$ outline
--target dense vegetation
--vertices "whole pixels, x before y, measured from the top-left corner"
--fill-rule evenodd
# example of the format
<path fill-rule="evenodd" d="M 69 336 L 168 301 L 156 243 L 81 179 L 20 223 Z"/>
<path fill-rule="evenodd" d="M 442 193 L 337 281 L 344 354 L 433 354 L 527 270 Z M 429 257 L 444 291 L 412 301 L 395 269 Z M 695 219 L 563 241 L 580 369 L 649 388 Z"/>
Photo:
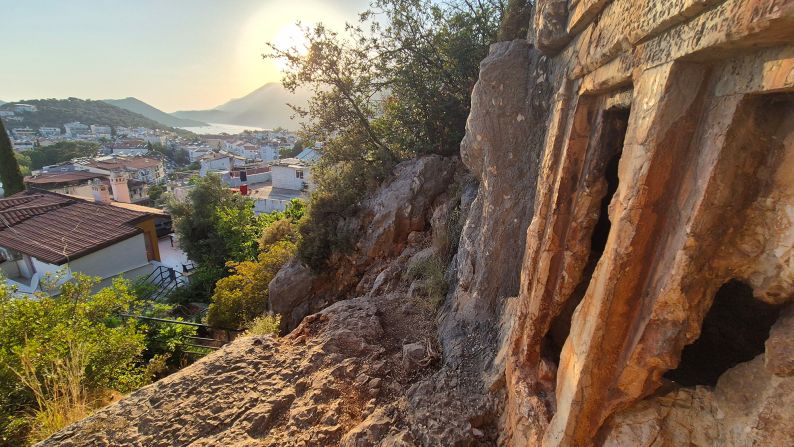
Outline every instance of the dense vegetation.
<path fill-rule="evenodd" d="M 263 251 L 259 241 L 266 229 L 272 224 L 283 219 L 289 219 L 294 223 L 303 216 L 303 204 L 298 200 L 294 200 L 285 213 L 255 214 L 253 200 L 232 191 L 223 184 L 218 176 L 211 174 L 202 178 L 197 178 L 185 202 L 168 198 L 166 206 L 174 220 L 174 229 L 187 256 L 199 265 L 192 275 L 189 287 L 178 290 L 172 298 L 173 302 L 209 302 L 217 281 L 236 269 L 238 264 L 257 260 Z M 220 327 L 239 327 L 238 323 L 225 319 L 223 325 L 215 324 Z"/>
<path fill-rule="evenodd" d="M 324 141 L 323 157 L 312 172 L 318 188 L 312 196 L 308 216 L 300 225 L 301 240 L 298 251 L 302 259 L 315 269 L 322 269 L 330 253 L 350 246 L 349 236 L 339 232 L 336 223 L 353 212 L 364 194 L 383 181 L 398 162 L 422 154 L 455 154 L 463 135 L 470 105 L 470 93 L 477 79 L 479 63 L 487 54 L 489 44 L 495 41 L 506 6 L 502 0 L 435 2 L 428 0 L 375 0 L 370 11 L 361 15 L 360 23 L 349 26 L 343 35 L 319 25 L 304 30 L 308 49 L 271 47 L 269 57 L 282 59 L 289 68 L 283 82 L 289 89 L 312 88 L 313 95 L 307 108 L 296 108 L 297 113 L 310 120 L 302 129 L 304 141 Z"/>
<path fill-rule="evenodd" d="M 73 98 L 66 99 L 53 99 L 25 100 L 19 102 L 36 106 L 37 112 L 17 113 L 24 121 L 9 124 L 9 127 L 29 127 L 35 129 L 43 126 L 56 127 L 62 127 L 64 124 L 77 121 L 87 125 L 96 124 L 111 126 L 134 127 L 142 127 L 165 130 L 169 128 L 155 121 L 133 112 L 112 105 L 102 101 L 84 100 Z M 12 110 L 13 104 L 0 105 L 1 110 Z"/>
<path fill-rule="evenodd" d="M 7 134 L 2 122 L 0 122 L 0 183 L 1 181 L 6 195 L 11 195 L 24 189 L 23 179 L 18 162 Z"/>
<path fill-rule="evenodd" d="M 146 143 L 149 150 L 160 154 L 175 163 L 179 167 L 190 165 L 190 160 L 188 151 L 182 148 L 171 146 L 165 146 L 158 144 Z"/>
<path fill-rule="evenodd" d="M 45 166 L 66 162 L 75 158 L 88 157 L 95 157 L 98 153 L 100 147 L 98 143 L 78 141 L 63 141 L 47 146 L 37 146 L 23 154 L 30 160 L 29 166 L 31 170 L 35 170 L 40 169 Z"/>
<path fill-rule="evenodd" d="M 159 327 L 143 325 L 120 315 L 129 312 L 159 316 L 171 310 L 168 306 L 146 306 L 139 300 L 128 282 L 120 280 L 96 293 L 92 293 L 96 280 L 78 275 L 75 280 L 61 285 L 56 296 L 40 293 L 32 297 L 17 295 L 0 280 L 0 446 L 17 447 L 36 442 L 69 424 L 86 416 L 94 409 L 104 405 L 120 393 L 126 393 L 146 384 L 179 366 L 184 360 L 179 341 L 183 336 L 194 334 L 195 330 L 186 326 Z"/>

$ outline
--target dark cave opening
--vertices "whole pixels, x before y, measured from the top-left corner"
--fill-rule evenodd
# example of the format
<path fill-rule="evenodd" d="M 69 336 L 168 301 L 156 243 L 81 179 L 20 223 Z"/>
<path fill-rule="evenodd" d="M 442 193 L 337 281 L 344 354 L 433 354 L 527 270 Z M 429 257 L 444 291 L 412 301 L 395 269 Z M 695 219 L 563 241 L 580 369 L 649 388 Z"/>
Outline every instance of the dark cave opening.
<path fill-rule="evenodd" d="M 546 336 L 546 345 L 544 349 L 544 357 L 551 359 L 558 363 L 563 346 L 570 332 L 571 322 L 574 311 L 583 298 L 592 277 L 593 272 L 605 249 L 611 226 L 608 208 L 619 186 L 618 170 L 627 128 L 630 109 L 612 109 L 604 112 L 604 122 L 600 139 L 601 143 L 599 150 L 606 162 L 602 164 L 600 169 L 607 184 L 607 190 L 600 203 L 598 219 L 593 229 L 590 242 L 590 253 L 582 274 L 582 279 L 566 302 L 559 315 L 554 319 Z"/>
<path fill-rule="evenodd" d="M 664 377 L 684 386 L 706 385 L 714 386 L 721 375 L 729 369 L 741 363 L 749 361 L 764 352 L 764 344 L 768 337 L 770 328 L 779 317 L 780 307 L 765 303 L 754 298 L 752 288 L 743 282 L 732 280 L 723 285 L 717 292 L 712 306 L 706 315 L 702 324 L 701 333 L 697 340 L 683 349 L 678 367 L 667 372 Z"/>

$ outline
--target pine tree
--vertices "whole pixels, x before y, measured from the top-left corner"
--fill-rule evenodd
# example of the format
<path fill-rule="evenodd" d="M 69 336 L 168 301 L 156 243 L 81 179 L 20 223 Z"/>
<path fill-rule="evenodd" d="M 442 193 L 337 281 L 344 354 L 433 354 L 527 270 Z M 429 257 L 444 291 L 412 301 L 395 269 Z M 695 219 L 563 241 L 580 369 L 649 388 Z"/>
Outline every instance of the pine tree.
<path fill-rule="evenodd" d="M 4 125 L 0 119 L 0 181 L 2 181 L 6 197 L 24 190 L 23 178 L 12 147 L 11 142 L 7 134 Z"/>

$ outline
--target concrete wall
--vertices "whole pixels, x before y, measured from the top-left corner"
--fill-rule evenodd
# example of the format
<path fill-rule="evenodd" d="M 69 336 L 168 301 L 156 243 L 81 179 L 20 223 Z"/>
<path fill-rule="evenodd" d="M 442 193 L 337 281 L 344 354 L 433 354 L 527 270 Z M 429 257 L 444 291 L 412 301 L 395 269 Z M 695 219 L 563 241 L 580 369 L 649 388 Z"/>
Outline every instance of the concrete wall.
<path fill-rule="evenodd" d="M 270 199 L 256 199 L 254 210 L 255 214 L 269 213 L 275 211 L 284 211 L 286 207 L 290 200 Z"/>
<path fill-rule="evenodd" d="M 303 189 L 303 184 L 305 183 L 309 184 L 311 179 L 310 167 L 307 166 L 300 168 L 303 172 L 303 178 L 296 177 L 297 168 L 290 166 L 282 166 L 274 165 L 272 168 L 272 183 L 274 188 L 279 188 L 295 190 L 299 191 Z"/>
<path fill-rule="evenodd" d="M 141 267 L 148 263 L 144 234 L 139 234 L 130 238 L 70 262 L 71 272 L 80 272 L 92 276 L 97 276 L 103 279 Z"/>

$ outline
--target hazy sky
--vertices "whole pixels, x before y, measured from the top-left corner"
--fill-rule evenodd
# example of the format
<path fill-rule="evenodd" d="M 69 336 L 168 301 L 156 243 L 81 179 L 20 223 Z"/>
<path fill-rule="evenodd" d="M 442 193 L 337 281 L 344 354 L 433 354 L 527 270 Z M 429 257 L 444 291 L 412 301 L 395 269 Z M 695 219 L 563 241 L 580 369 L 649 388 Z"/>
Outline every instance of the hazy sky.
<path fill-rule="evenodd" d="M 0 0 L 2 38 L 0 42 L 0 100 L 79 97 L 86 99 L 112 99 L 133 96 L 166 111 L 209 108 L 246 94 L 267 82 L 280 80 L 279 70 L 274 61 L 261 59 L 267 40 L 287 41 L 296 34 L 295 21 L 300 19 L 305 25 L 321 21 L 330 27 L 340 29 L 344 22 L 355 20 L 357 13 L 366 8 L 369 0 L 40 0 Z"/>

